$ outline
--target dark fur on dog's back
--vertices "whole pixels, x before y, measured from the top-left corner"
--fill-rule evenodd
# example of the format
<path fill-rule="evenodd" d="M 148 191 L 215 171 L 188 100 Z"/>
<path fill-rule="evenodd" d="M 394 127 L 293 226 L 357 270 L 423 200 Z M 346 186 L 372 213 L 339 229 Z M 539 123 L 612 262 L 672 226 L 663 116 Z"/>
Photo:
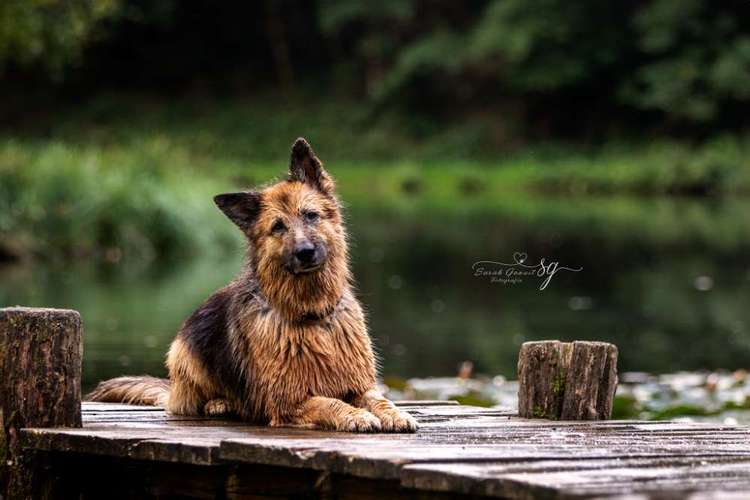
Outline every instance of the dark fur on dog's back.
<path fill-rule="evenodd" d="M 247 391 L 247 385 L 241 375 L 241 368 L 236 362 L 228 336 L 229 328 L 229 309 L 232 298 L 236 293 L 237 285 L 233 283 L 215 293 L 191 315 L 178 335 L 178 339 L 185 343 L 192 354 L 203 363 L 208 372 L 217 374 L 220 379 L 224 381 L 227 392 L 238 398 Z"/>
<path fill-rule="evenodd" d="M 166 355 L 170 381 L 168 388 L 156 379 L 122 378 L 102 383 L 89 397 L 94 400 L 152 404 L 166 401 L 167 410 L 175 414 L 234 413 L 246 420 L 281 425 L 313 426 L 349 431 L 415 431 L 416 422 L 381 396 L 376 388 L 376 365 L 362 310 L 351 289 L 346 236 L 333 181 L 304 139 L 297 139 L 292 149 L 289 178 L 257 192 L 226 193 L 215 198 L 216 205 L 244 232 L 248 242 L 246 265 L 234 281 L 213 294 L 186 320 Z"/>

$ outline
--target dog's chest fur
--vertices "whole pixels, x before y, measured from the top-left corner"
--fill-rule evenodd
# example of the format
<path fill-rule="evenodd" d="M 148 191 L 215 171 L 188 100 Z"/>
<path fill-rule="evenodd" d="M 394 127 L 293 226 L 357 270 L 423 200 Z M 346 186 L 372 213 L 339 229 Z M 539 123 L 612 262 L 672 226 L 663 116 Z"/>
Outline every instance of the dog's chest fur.
<path fill-rule="evenodd" d="M 245 317 L 240 323 L 242 331 L 240 337 L 246 341 L 250 364 L 245 374 L 251 378 L 249 385 L 255 413 L 271 419 L 282 417 L 290 412 L 310 396 L 322 396 L 342 399 L 364 393 L 375 384 L 375 361 L 361 308 L 355 299 L 347 292 L 331 315 L 321 320 L 293 323 L 283 319 L 274 310 L 258 311 Z"/>

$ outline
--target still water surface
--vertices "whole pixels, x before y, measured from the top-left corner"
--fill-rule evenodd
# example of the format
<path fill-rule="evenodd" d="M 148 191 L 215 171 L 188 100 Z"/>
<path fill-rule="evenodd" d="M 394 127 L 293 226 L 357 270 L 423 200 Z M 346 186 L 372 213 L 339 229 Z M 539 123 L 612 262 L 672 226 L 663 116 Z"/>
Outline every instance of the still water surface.
<path fill-rule="evenodd" d="M 520 342 L 536 339 L 595 339 L 615 342 L 620 348 L 620 369 L 661 373 L 688 370 L 748 367 L 750 363 L 750 203 L 737 201 L 716 202 L 672 200 L 590 199 L 576 202 L 566 199 L 454 206 L 418 205 L 394 208 L 372 207 L 349 212 L 348 221 L 352 242 L 352 261 L 360 298 L 366 307 L 384 375 L 402 377 L 455 374 L 461 361 L 472 360 L 477 372 L 513 376 Z M 241 250 L 229 249 L 221 255 L 187 258 L 168 263 L 106 265 L 82 262 L 71 265 L 26 265 L 0 268 L 0 303 L 76 308 L 82 313 L 85 327 L 84 387 L 91 387 L 97 380 L 121 374 L 164 375 L 163 354 L 183 319 L 214 290 L 228 282 L 241 266 Z M 581 271 L 559 270 L 550 277 L 531 276 L 486 263 L 478 265 L 488 275 L 476 277 L 478 260 L 537 265 L 542 260 Z"/>

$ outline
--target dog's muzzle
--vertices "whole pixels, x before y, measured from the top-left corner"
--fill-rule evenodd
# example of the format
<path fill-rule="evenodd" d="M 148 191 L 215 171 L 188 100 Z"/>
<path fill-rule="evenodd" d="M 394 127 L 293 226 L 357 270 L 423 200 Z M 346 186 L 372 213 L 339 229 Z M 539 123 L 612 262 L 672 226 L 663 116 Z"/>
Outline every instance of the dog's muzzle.
<path fill-rule="evenodd" d="M 293 274 L 298 274 L 311 272 L 316 270 L 321 267 L 325 260 L 327 253 L 325 249 L 322 245 L 317 245 L 309 241 L 305 241 L 296 245 L 294 249 L 289 268 Z"/>

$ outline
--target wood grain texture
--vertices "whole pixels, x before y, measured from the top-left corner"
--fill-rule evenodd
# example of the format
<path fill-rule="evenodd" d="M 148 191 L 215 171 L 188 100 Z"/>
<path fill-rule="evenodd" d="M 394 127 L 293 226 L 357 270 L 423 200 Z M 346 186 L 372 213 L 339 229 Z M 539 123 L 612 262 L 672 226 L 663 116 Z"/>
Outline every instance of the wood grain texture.
<path fill-rule="evenodd" d="M 750 493 L 750 427 L 678 422 L 622 421 L 557 421 L 519 418 L 507 410 L 409 402 L 404 406 L 421 423 L 418 434 L 352 434 L 248 425 L 240 422 L 202 417 L 171 417 L 158 408 L 84 403 L 83 429 L 25 429 L 21 434 L 23 446 L 48 457 L 93 457 L 90 463 L 114 463 L 111 470 L 104 468 L 97 474 L 119 474 L 123 466 L 142 468 L 141 474 L 131 474 L 128 487 L 169 492 L 180 483 L 159 484 L 154 471 L 169 470 L 174 478 L 203 466 L 215 472 L 195 473 L 195 478 L 205 476 L 209 483 L 196 487 L 196 491 L 223 491 L 224 496 L 281 495 L 291 485 L 311 496 L 368 494 L 370 498 L 495 496 L 509 498 L 584 498 L 634 495 L 638 498 L 739 498 Z M 279 480 L 253 481 L 260 474 L 268 478 L 288 478 L 288 482 Z M 155 464 L 173 464 L 168 469 Z"/>
<path fill-rule="evenodd" d="M 24 473 L 18 436 L 22 427 L 81 427 L 81 395 L 80 391 L 82 346 L 81 341 L 82 330 L 80 316 L 77 311 L 67 310 L 14 307 L 0 309 L 0 484 L 5 485 L 7 496 L 13 496 L 22 485 Z"/>
<path fill-rule="evenodd" d="M 617 385 L 617 349 L 614 345 L 602 342 L 577 341 L 570 343 L 555 341 L 525 342 L 521 348 L 518 362 L 519 394 L 519 415 L 524 418 L 543 418 L 557 420 L 603 420 L 611 417 L 613 400 Z"/>

